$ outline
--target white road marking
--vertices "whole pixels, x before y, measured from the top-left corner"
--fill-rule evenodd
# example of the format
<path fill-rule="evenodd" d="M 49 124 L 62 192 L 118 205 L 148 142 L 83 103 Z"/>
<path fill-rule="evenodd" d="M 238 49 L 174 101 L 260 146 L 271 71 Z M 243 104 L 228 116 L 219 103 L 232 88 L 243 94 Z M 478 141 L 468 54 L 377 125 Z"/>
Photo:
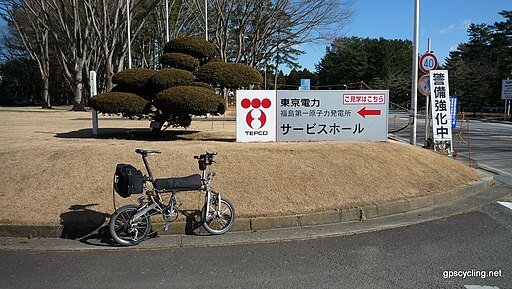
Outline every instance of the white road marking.
<path fill-rule="evenodd" d="M 500 288 L 493 286 L 488 286 L 472 285 L 465 285 L 463 286 L 467 289 L 500 289 Z"/>
<path fill-rule="evenodd" d="M 497 203 L 506 207 L 512 210 L 512 202 L 497 202 Z"/>

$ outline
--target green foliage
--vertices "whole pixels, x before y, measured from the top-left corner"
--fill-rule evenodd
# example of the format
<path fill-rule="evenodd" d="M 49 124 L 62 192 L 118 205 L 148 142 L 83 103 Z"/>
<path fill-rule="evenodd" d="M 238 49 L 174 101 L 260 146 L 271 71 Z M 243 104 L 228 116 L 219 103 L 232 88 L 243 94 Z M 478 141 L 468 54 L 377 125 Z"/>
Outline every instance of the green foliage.
<path fill-rule="evenodd" d="M 150 94 L 149 96 L 146 89 L 148 83 L 152 77 L 156 74 L 156 71 L 148 69 L 140 68 L 133 68 L 116 73 L 112 78 L 112 82 L 117 85 L 114 91 L 123 92 L 131 92 L 137 94 L 146 98 L 150 98 Z"/>
<path fill-rule="evenodd" d="M 109 114 L 120 114 L 126 117 L 132 118 L 137 117 L 142 117 L 145 113 L 148 103 L 148 101 L 141 97 L 137 95 L 132 93 L 116 92 L 108 92 L 106 93 L 98 94 L 90 99 L 90 106 L 97 111 L 102 113 Z"/>
<path fill-rule="evenodd" d="M 449 71 L 450 93 L 460 96 L 460 105 L 463 110 L 476 113 L 486 106 L 501 106 L 501 83 L 502 79 L 510 78 L 512 74 L 512 11 L 502 11 L 498 13 L 504 17 L 504 21 L 500 22 L 496 22 L 492 25 L 486 24 L 471 24 L 468 29 L 469 42 L 458 45 L 457 51 L 452 51 L 446 61 L 446 66 Z"/>
<path fill-rule="evenodd" d="M 201 38 L 193 37 L 183 37 L 174 39 L 165 44 L 164 49 L 164 53 L 179 53 L 186 54 L 199 59 L 210 59 L 214 58 L 217 54 L 217 50 L 215 46 L 211 43 Z"/>
<path fill-rule="evenodd" d="M 368 84 L 374 89 L 389 89 L 391 100 L 396 103 L 405 104 L 409 101 L 409 94 L 411 90 L 410 78 L 412 67 L 412 43 L 407 40 L 393 40 L 352 37 L 350 38 L 340 38 L 335 40 L 327 50 L 326 54 L 317 66 L 317 72 L 320 85 L 326 88 L 343 89 L 345 84 L 350 89 L 359 89 L 359 82 L 363 81 Z"/>
<path fill-rule="evenodd" d="M 32 72 L 38 70 L 36 61 L 25 58 L 15 58 L 9 60 L 2 64 L 0 64 L 0 105 L 23 105 L 32 104 L 40 102 L 40 100 L 42 81 L 40 75 Z"/>
<path fill-rule="evenodd" d="M 292 69 L 289 74 L 285 77 L 286 79 L 286 85 L 288 89 L 297 89 L 300 85 L 301 79 L 310 79 L 310 82 L 311 86 L 316 85 L 318 81 L 318 79 L 316 75 L 308 70 L 306 67 L 305 69 L 301 70 Z"/>
<path fill-rule="evenodd" d="M 199 68 L 200 62 L 197 57 L 204 61 L 216 55 L 215 47 L 210 43 L 198 38 L 189 37 L 175 39 L 166 44 L 164 49 L 166 53 L 162 58 L 163 66 L 173 66 L 157 71 L 146 69 L 134 69 L 126 70 L 116 74 L 113 78 L 113 83 L 117 84 L 110 93 L 101 94 L 91 99 L 91 106 L 101 112 L 113 114 L 122 114 L 129 117 L 149 118 L 160 124 L 156 129 L 172 126 L 176 127 L 180 126 L 185 127 L 190 126 L 192 115 L 223 114 L 226 108 L 226 104 L 223 98 L 216 93 L 212 86 L 220 86 L 224 88 L 233 88 L 248 87 L 262 82 L 262 77 L 258 71 L 246 65 L 211 61 Z M 203 77 L 197 82 L 193 71 Z"/>
<path fill-rule="evenodd" d="M 173 68 L 167 68 L 156 72 L 150 79 L 148 84 L 148 88 L 155 94 L 159 92 L 169 88 L 175 86 L 187 85 L 194 82 L 195 76 L 190 72 L 185 70 Z"/>
<path fill-rule="evenodd" d="M 201 66 L 198 72 L 198 78 L 202 81 L 217 85 L 223 88 L 228 88 L 237 89 L 243 87 L 248 87 L 252 85 L 258 85 L 262 83 L 263 79 L 260 73 L 255 69 L 243 64 L 237 63 L 230 63 L 214 61 Z"/>
<path fill-rule="evenodd" d="M 193 72 L 197 70 L 199 66 L 199 60 L 189 55 L 180 53 L 165 53 L 161 58 L 161 62 L 164 67 L 171 67 L 185 70 Z"/>
<path fill-rule="evenodd" d="M 204 115 L 208 113 L 215 114 L 221 114 L 225 112 L 225 104 L 222 98 L 217 95 L 214 90 L 202 87 L 188 86 L 177 86 L 165 90 L 159 93 L 155 97 L 155 104 L 163 111 L 170 114 L 179 114 L 184 113 L 194 115 Z"/>

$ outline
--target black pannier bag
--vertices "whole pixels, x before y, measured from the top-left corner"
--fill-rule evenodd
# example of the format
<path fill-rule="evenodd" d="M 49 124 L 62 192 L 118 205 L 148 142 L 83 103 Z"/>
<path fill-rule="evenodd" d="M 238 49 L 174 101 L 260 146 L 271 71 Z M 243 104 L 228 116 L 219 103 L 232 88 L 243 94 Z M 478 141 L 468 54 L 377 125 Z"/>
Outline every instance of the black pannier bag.
<path fill-rule="evenodd" d="M 141 171 L 137 169 L 133 166 L 129 164 L 117 164 L 115 173 L 114 182 L 114 189 L 121 197 L 126 198 L 133 194 L 141 194 L 143 191 L 143 175 Z"/>

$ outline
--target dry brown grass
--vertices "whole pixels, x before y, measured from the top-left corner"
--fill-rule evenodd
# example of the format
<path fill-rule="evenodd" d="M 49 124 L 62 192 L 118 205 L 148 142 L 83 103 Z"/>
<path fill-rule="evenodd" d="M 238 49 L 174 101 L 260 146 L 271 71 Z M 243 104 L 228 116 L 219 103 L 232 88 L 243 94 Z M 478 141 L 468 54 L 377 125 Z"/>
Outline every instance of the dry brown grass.
<path fill-rule="evenodd" d="M 357 142 L 256 143 L 250 144 L 233 142 L 235 135 L 235 123 L 231 121 L 194 121 L 188 130 L 172 130 L 164 135 L 164 140 L 140 140 L 149 137 L 147 121 L 126 120 L 116 117 L 100 116 L 101 137 L 92 139 L 90 129 L 90 112 L 71 112 L 64 109 L 50 111 L 22 108 L 0 108 L 0 169 L 3 173 L 0 183 L 0 222 L 26 224 L 58 224 L 62 213 L 68 212 L 72 206 L 90 205 L 88 209 L 107 214 L 113 213 L 111 181 L 116 163 L 131 163 L 142 169 L 143 165 L 139 155 L 133 152 L 135 148 L 157 149 L 162 151 L 161 155 L 151 156 L 149 160 L 156 177 L 183 176 L 197 172 L 197 164 L 191 157 L 206 151 L 215 151 L 219 153 L 214 169 L 218 173 L 212 186 L 234 202 L 239 217 L 298 214 L 315 211 L 339 209 L 384 202 L 437 193 L 480 178 L 480 173 L 453 160 L 426 150 L 390 141 L 385 143 Z M 182 208 L 201 208 L 202 196 L 196 192 L 178 196 L 182 201 Z M 117 196 L 117 204 L 135 201 L 136 196 L 122 201 Z"/>

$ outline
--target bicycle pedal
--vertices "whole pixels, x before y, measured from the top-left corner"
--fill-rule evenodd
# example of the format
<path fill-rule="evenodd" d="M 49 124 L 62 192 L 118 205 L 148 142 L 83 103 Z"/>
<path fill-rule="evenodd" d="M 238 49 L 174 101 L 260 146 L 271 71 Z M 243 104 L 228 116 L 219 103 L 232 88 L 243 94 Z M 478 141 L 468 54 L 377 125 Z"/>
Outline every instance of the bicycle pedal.
<path fill-rule="evenodd" d="M 169 224 L 168 223 L 164 224 L 164 228 L 163 226 L 164 231 L 166 231 L 167 232 L 169 228 Z"/>

